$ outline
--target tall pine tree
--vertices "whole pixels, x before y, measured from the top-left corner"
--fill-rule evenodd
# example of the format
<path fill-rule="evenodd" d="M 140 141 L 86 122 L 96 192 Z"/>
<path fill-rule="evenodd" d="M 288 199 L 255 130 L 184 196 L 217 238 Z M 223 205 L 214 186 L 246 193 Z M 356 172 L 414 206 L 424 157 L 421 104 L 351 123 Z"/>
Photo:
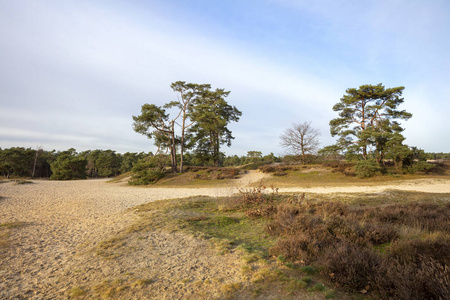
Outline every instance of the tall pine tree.
<path fill-rule="evenodd" d="M 361 155 L 365 161 L 369 158 L 368 154 L 373 150 L 379 163 L 384 157 L 388 141 L 394 136 L 398 137 L 403 130 L 397 119 L 407 120 L 413 115 L 405 111 L 398 110 L 398 106 L 404 102 L 402 95 L 404 87 L 396 87 L 386 89 L 381 83 L 377 85 L 363 85 L 358 88 L 350 88 L 346 90 L 346 94 L 340 99 L 340 102 L 333 106 L 333 110 L 339 112 L 339 117 L 330 121 L 330 130 L 332 136 L 339 136 L 338 145 L 351 154 Z"/>

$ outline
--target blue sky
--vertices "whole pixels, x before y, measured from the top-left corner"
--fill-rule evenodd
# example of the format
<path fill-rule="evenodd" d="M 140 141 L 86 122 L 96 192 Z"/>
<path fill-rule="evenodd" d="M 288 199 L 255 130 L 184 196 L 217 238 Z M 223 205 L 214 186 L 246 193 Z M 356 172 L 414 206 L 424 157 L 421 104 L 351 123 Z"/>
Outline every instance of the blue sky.
<path fill-rule="evenodd" d="M 412 113 L 413 117 L 404 123 L 406 143 L 429 152 L 450 152 L 450 136 L 447 115 L 450 111 L 450 93 L 448 86 L 450 75 L 450 2 L 444 0 L 336 1 L 293 1 L 287 0 L 253 1 L 3 1 L 0 6 L 0 148 L 16 146 L 62 150 L 73 147 L 80 151 L 90 149 L 111 149 L 121 152 L 154 151 L 153 142 L 132 131 L 132 115 L 138 115 L 143 103 L 163 104 L 176 99 L 176 95 L 170 88 L 171 83 L 179 80 L 196 83 L 207 83 L 231 91 L 228 102 L 243 112 L 241 121 L 229 125 L 235 137 L 231 148 L 223 147 L 225 153 L 243 155 L 250 149 L 280 155 L 285 152 L 279 142 L 279 135 L 294 122 L 310 121 L 321 133 L 320 140 L 322 147 L 335 142 L 329 133 L 329 121 L 337 116 L 332 109 L 347 89 L 365 84 L 383 83 L 386 87 L 405 86 L 404 103 L 400 108 Z"/>

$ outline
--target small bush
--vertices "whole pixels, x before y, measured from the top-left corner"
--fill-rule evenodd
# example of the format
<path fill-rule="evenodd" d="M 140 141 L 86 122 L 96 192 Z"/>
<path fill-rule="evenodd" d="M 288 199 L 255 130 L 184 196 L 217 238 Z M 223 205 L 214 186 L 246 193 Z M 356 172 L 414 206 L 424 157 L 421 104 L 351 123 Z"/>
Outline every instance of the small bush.
<path fill-rule="evenodd" d="M 368 249 L 355 245 L 344 242 L 342 242 L 328 248 L 323 255 L 322 260 L 325 269 L 333 281 L 351 291 L 359 291 L 373 285 L 375 281 L 375 277 L 381 262 L 380 258 L 373 252 Z"/>
<path fill-rule="evenodd" d="M 297 170 L 297 167 L 295 166 L 283 165 L 264 165 L 260 167 L 259 166 L 258 170 L 264 173 L 274 173 L 274 175 L 277 174 L 287 174 L 286 171 L 293 170 Z M 285 176 L 283 175 L 277 175 L 280 176 Z"/>
<path fill-rule="evenodd" d="M 258 206 L 258 205 L 270 203 L 271 201 L 271 197 L 266 192 L 265 194 L 266 187 L 260 184 L 259 186 L 248 189 L 238 189 L 240 196 L 240 201 L 244 207 Z"/>
<path fill-rule="evenodd" d="M 151 183 L 155 183 L 159 180 L 163 178 L 165 174 L 164 170 L 168 160 L 167 156 L 161 155 L 156 156 L 151 156 L 140 160 L 133 166 L 132 170 L 133 174 L 128 184 L 135 185 L 146 185 Z"/>
<path fill-rule="evenodd" d="M 450 299 L 450 270 L 448 265 L 444 265 L 430 258 L 422 258 L 417 262 L 412 262 L 402 263 L 398 260 L 392 258 L 384 259 L 383 263 L 376 275 L 376 283 L 374 287 L 383 299 Z"/>
<path fill-rule="evenodd" d="M 388 254 L 397 260 L 402 263 L 412 262 L 418 264 L 422 257 L 430 258 L 444 265 L 450 266 L 450 237 L 441 235 L 434 239 L 428 238 L 429 239 L 404 240 L 395 242 L 389 247 Z"/>
<path fill-rule="evenodd" d="M 308 275 L 312 275 L 316 273 L 317 269 L 315 267 L 311 266 L 304 266 L 299 269 L 304 273 Z"/>
<path fill-rule="evenodd" d="M 130 185 L 147 185 L 151 183 L 155 183 L 159 180 L 163 178 L 165 175 L 164 171 L 153 169 L 148 169 L 146 170 L 141 170 L 134 173 L 129 182 Z"/>
<path fill-rule="evenodd" d="M 408 172 L 412 174 L 418 172 L 427 172 L 431 170 L 435 167 L 435 165 L 427 162 L 425 161 L 416 161 L 418 162 L 414 162 L 411 166 L 408 167 Z"/>
<path fill-rule="evenodd" d="M 280 239 L 276 242 L 275 246 L 270 249 L 270 254 L 276 256 L 285 258 L 293 261 L 298 260 L 309 261 L 310 257 L 308 248 L 310 247 L 310 242 L 306 236 L 298 235 L 286 238 Z"/>
<path fill-rule="evenodd" d="M 239 169 L 233 168 L 220 168 L 217 172 L 213 178 L 221 180 L 224 179 L 235 179 L 238 174 L 239 176 Z"/>
<path fill-rule="evenodd" d="M 276 172 L 272 175 L 280 177 L 285 176 L 289 175 L 288 174 L 287 172 L 282 171 L 278 171 Z"/>
<path fill-rule="evenodd" d="M 372 214 L 381 222 L 394 224 L 405 225 L 413 227 L 417 227 L 423 229 L 433 231 L 439 230 L 450 234 L 450 206 L 446 206 L 444 207 L 433 204 L 423 203 L 413 203 L 411 204 L 398 204 L 390 205 L 375 209 L 367 210 Z"/>
<path fill-rule="evenodd" d="M 253 208 L 248 209 L 245 213 L 248 217 L 252 218 L 265 217 L 270 217 L 276 213 L 278 211 L 277 210 L 276 206 L 270 205 L 264 205 L 264 206 Z"/>
<path fill-rule="evenodd" d="M 367 159 L 369 160 L 360 160 L 356 165 L 356 176 L 360 178 L 364 178 L 373 177 L 376 173 L 380 171 L 380 167 L 376 160 L 372 159 Z"/>

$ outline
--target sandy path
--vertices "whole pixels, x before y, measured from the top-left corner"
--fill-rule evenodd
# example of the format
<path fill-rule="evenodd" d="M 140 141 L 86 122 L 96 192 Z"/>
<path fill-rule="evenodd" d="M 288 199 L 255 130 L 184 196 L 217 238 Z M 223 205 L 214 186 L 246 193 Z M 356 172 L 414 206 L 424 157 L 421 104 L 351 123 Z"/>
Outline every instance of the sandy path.
<path fill-rule="evenodd" d="M 28 222 L 27 226 L 11 231 L 11 246 L 5 249 L 0 249 L 0 299 L 54 299 L 67 298 L 67 291 L 75 286 L 92 285 L 106 279 L 114 279 L 132 276 L 138 278 L 150 278 L 155 280 L 150 289 L 132 290 L 128 296 L 136 298 L 155 298 L 176 299 L 193 297 L 194 293 L 199 293 L 198 285 L 189 286 L 186 282 L 180 283 L 183 278 L 189 278 L 189 282 L 206 282 L 225 278 L 225 282 L 239 280 L 240 266 L 234 257 L 217 256 L 206 242 L 179 233 L 171 234 L 156 232 L 143 236 L 132 245 L 132 254 L 108 262 L 86 250 L 91 249 L 99 242 L 106 240 L 131 224 L 136 217 L 128 208 L 144 203 L 161 199 L 178 198 L 199 195 L 205 195 L 214 197 L 231 195 L 237 191 L 236 187 L 222 188 L 141 188 L 109 183 L 104 180 L 62 181 L 37 181 L 32 184 L 19 185 L 11 183 L 0 183 L 0 223 L 19 221 Z M 381 186 L 359 187 L 295 188 L 282 188 L 279 192 L 312 192 L 316 193 L 377 192 L 393 189 L 410 190 L 435 193 L 450 193 L 450 180 L 430 180 L 426 179 Z M 254 171 L 236 181 L 236 186 L 242 187 L 253 182 L 263 179 L 266 175 Z M 215 288 L 203 286 L 203 292 L 210 296 L 214 294 Z"/>
<path fill-rule="evenodd" d="M 288 188 L 280 188 L 278 192 L 291 193 L 303 192 L 308 193 L 376 193 L 391 190 L 412 191 L 430 193 L 450 193 L 450 180 L 446 179 L 420 179 L 418 180 L 399 181 L 394 184 L 390 184 L 374 186 L 355 186 L 333 187 L 324 187 L 304 188 L 300 187 Z"/>
<path fill-rule="evenodd" d="M 120 275 L 136 268 L 135 266 L 122 266 L 116 260 L 105 265 L 85 250 L 116 234 L 132 223 L 136 217 L 128 208 L 156 200 L 202 195 L 217 197 L 230 195 L 236 192 L 236 187 L 220 188 L 140 188 L 110 183 L 105 180 L 85 180 L 81 181 L 36 181 L 32 184 L 19 185 L 11 183 L 0 183 L 0 224 L 10 222 L 27 222 L 27 226 L 11 231 L 11 246 L 6 249 L 0 249 L 0 299 L 27 298 L 39 299 L 60 298 L 76 283 L 87 284 L 93 280 L 99 280 Z M 233 263 L 224 259 L 212 258 L 215 254 L 205 242 L 178 234 L 170 235 L 160 233 L 152 235 L 147 244 L 161 249 L 157 254 L 148 254 L 149 250 L 137 244 L 135 252 L 142 252 L 139 257 L 133 257 L 146 266 L 153 255 L 157 255 L 158 264 L 166 271 L 161 273 L 161 268 L 155 268 L 154 272 L 146 276 L 164 278 L 159 283 L 159 288 L 175 298 L 180 298 L 180 294 L 190 294 L 185 288 L 172 281 L 194 274 L 196 278 L 219 278 L 223 276 L 229 279 L 238 276 L 239 266 L 233 269 Z M 236 182 L 239 187 L 262 177 L 254 172 L 251 172 Z M 160 256 L 164 251 L 169 253 L 169 258 Z M 186 246 L 184 250 L 179 249 L 180 244 Z M 193 248 L 198 255 L 192 255 Z M 141 261 L 145 256 L 148 261 Z M 223 269 L 215 268 L 222 265 Z M 75 275 L 74 268 L 79 274 Z M 176 268 L 175 274 L 171 270 Z M 86 277 L 85 272 L 91 274 Z"/>

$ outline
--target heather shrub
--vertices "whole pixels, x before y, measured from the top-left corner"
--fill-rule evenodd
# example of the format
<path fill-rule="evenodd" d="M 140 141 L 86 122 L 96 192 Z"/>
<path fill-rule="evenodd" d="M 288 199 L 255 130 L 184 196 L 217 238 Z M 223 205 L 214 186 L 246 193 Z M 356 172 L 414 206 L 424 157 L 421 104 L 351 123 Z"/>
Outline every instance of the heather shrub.
<path fill-rule="evenodd" d="M 413 299 L 450 299 L 450 270 L 448 265 L 444 265 L 431 258 L 421 257 L 415 262 L 402 262 L 393 258 L 385 258 L 376 275 L 374 288 L 382 299 L 402 299 L 406 300 Z"/>
<path fill-rule="evenodd" d="M 217 172 L 213 175 L 213 178 L 221 180 L 224 179 L 235 179 L 238 174 L 239 174 L 239 170 L 235 168 L 221 168 L 215 171 Z"/>
<path fill-rule="evenodd" d="M 301 234 L 296 234 L 298 235 L 286 237 L 288 238 L 279 239 L 274 246 L 270 250 L 270 254 L 274 256 L 281 256 L 293 261 L 299 260 L 306 261 L 310 262 L 310 256 L 308 248 L 311 247 L 309 238 L 305 235 Z"/>
<path fill-rule="evenodd" d="M 413 203 L 409 204 L 398 204 L 390 205 L 379 208 L 375 214 L 376 219 L 381 222 L 411 226 L 417 227 L 423 229 L 433 231 L 442 231 L 450 233 L 450 210 L 448 205 L 443 207 L 434 204 L 418 203 Z"/>
<path fill-rule="evenodd" d="M 270 195 L 266 193 L 265 194 L 266 187 L 260 184 L 259 186 L 247 189 L 238 189 L 240 196 L 240 200 L 244 207 L 248 207 L 256 205 L 262 205 L 260 204 L 270 203 L 271 199 L 272 199 Z"/>
<path fill-rule="evenodd" d="M 377 254 L 369 249 L 345 242 L 341 242 L 327 248 L 323 253 L 321 261 L 325 269 L 326 273 L 330 275 L 332 281 L 345 288 L 352 291 L 360 291 L 374 285 L 376 274 L 380 265 L 381 261 Z"/>
<path fill-rule="evenodd" d="M 291 170 L 296 170 L 297 168 L 296 166 L 282 165 L 263 165 L 258 168 L 258 170 L 264 173 L 277 173 L 281 174 L 283 173 L 287 174 L 286 171 Z"/>
<path fill-rule="evenodd" d="M 276 213 L 277 211 L 277 207 L 272 205 L 263 205 L 259 207 L 250 208 L 245 211 L 246 216 L 250 217 L 251 218 L 266 217 L 270 217 Z"/>
<path fill-rule="evenodd" d="M 412 262 L 417 264 L 424 256 L 444 265 L 450 266 L 450 236 L 439 235 L 434 238 L 420 239 L 396 241 L 389 248 L 388 252 L 389 256 L 397 260 L 402 263 Z"/>
<path fill-rule="evenodd" d="M 414 295 L 419 295 L 419 299 L 446 299 L 448 294 L 449 268 L 450 254 L 449 215 L 450 205 L 442 206 L 421 203 L 388 205 L 375 207 L 353 207 L 339 202 L 305 201 L 303 196 L 299 199 L 289 199 L 276 206 L 275 212 L 271 216 L 272 220 L 266 227 L 266 233 L 280 237 L 270 251 L 272 255 L 283 257 L 290 261 L 319 264 L 336 284 L 348 290 L 366 293 L 372 291 L 383 298 L 414 299 Z M 401 240 L 399 234 L 401 225 L 422 230 L 423 234 L 431 233 L 429 238 Z M 382 245 L 383 252 L 379 252 L 373 247 Z"/>

